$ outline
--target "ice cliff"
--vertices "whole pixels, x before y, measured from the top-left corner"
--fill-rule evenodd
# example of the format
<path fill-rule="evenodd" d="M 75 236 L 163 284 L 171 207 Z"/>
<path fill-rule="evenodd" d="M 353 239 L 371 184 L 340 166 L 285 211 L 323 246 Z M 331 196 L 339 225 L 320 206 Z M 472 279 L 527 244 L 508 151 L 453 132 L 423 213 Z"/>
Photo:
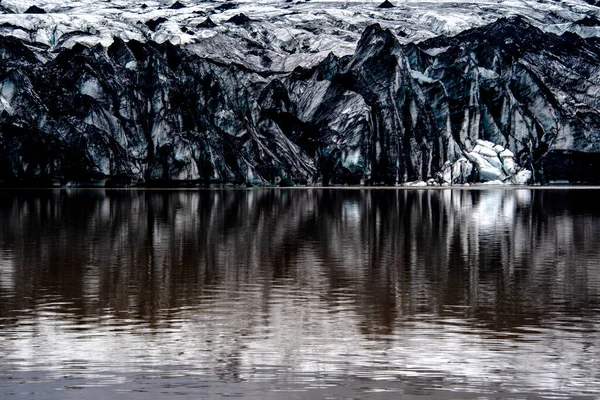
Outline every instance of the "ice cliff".
<path fill-rule="evenodd" d="M 247 3 L 178 3 L 177 7 L 149 2 L 113 14 L 74 16 L 50 1 L 18 7 L 3 1 L 0 41 L 0 181 L 6 185 L 44 184 L 53 185 L 101 184 L 118 186 L 138 184 L 217 183 L 262 185 L 323 184 L 403 184 L 410 182 L 438 185 L 477 182 L 507 183 L 600 182 L 600 43 L 593 5 L 566 1 L 558 11 L 534 6 L 528 16 L 475 14 L 455 4 L 464 19 L 439 26 L 440 14 L 405 15 L 409 5 L 380 10 L 374 5 L 317 4 L 262 5 L 262 17 L 252 13 Z M 507 2 L 500 2 L 497 13 L 511 14 Z"/>

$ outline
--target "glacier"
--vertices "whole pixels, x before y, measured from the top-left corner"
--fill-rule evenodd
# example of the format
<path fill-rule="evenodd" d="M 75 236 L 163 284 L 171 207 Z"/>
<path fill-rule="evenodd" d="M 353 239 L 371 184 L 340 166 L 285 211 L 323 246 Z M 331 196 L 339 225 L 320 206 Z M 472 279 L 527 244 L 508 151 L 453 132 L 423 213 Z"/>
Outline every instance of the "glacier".
<path fill-rule="evenodd" d="M 504 184 L 599 183 L 600 172 L 600 8 L 583 1 L 509 1 L 487 2 L 437 0 L 394 2 L 392 8 L 378 8 L 380 2 L 346 1 L 107 1 L 4 0 L 0 4 L 0 184 L 7 186 L 34 185 L 98 185 L 102 186 L 231 184 L 236 185 L 391 185 L 440 186 L 479 183 Z"/>

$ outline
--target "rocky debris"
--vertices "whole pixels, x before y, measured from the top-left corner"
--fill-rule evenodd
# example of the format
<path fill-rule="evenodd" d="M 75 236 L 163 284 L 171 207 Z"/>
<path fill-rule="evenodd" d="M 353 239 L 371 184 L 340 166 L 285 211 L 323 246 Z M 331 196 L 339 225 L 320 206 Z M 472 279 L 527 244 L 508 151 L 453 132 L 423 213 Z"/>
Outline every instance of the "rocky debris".
<path fill-rule="evenodd" d="M 385 9 L 394 8 L 395 6 L 389 0 L 385 0 L 385 1 L 378 5 L 378 8 Z"/>
<path fill-rule="evenodd" d="M 182 28 L 181 26 L 181 30 L 184 34 L 185 33 L 189 35 L 194 35 L 195 33 L 194 31 L 187 28 L 188 27 L 183 26 Z"/>
<path fill-rule="evenodd" d="M 185 5 L 178 1 L 177 1 L 169 7 L 169 9 L 176 10 L 182 9 L 187 7 Z"/>
<path fill-rule="evenodd" d="M 212 21 L 210 17 L 207 17 L 204 21 L 197 25 L 198 28 L 204 29 L 208 29 L 216 27 L 217 25 Z"/>
<path fill-rule="evenodd" d="M 46 14 L 46 12 L 44 9 L 34 5 L 32 5 L 23 13 L 28 14 Z"/>
<path fill-rule="evenodd" d="M 225 22 L 227 22 L 232 23 L 236 25 L 245 25 L 250 23 L 251 19 L 244 14 L 240 13 L 232 17 Z"/>
<path fill-rule="evenodd" d="M 158 26 L 163 23 L 168 21 L 167 19 L 163 17 L 158 17 L 160 18 L 148 20 L 145 24 L 151 31 L 155 32 Z"/>

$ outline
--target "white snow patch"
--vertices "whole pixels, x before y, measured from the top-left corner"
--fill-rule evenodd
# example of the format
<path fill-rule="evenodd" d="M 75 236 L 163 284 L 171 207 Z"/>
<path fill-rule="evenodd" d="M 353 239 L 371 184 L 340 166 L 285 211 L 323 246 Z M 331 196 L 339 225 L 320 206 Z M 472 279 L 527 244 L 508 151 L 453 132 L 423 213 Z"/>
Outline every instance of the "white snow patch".
<path fill-rule="evenodd" d="M 0 95 L 0 113 L 1 111 L 5 111 L 10 115 L 12 115 L 14 112 L 10 104 L 4 97 L 5 96 Z"/>
<path fill-rule="evenodd" d="M 503 158 L 510 157 L 514 157 L 514 153 L 507 149 L 506 149 L 500 153 L 499 156 L 499 157 Z"/>
<path fill-rule="evenodd" d="M 98 81 L 94 78 L 90 78 L 80 84 L 79 90 L 81 94 L 87 95 L 97 100 L 101 98 L 103 92 L 101 86 Z"/>
<path fill-rule="evenodd" d="M 102 1 L 82 0 L 65 2 L 58 0 L 3 0 L 2 5 L 19 13 L 0 15 L 0 23 L 17 28 L 3 29 L 1 34 L 19 37 L 55 47 L 71 47 L 76 43 L 110 45 L 114 36 L 127 40 L 133 39 L 144 41 L 155 39 L 191 47 L 201 55 L 224 61 L 242 62 L 249 67 L 256 59 L 234 50 L 239 43 L 254 42 L 275 54 L 272 67 L 280 67 L 290 71 L 298 65 L 314 64 L 315 54 L 332 51 L 339 56 L 353 53 L 362 31 L 371 24 L 378 23 L 383 27 L 408 32 L 410 36 L 399 38 L 403 43 L 418 42 L 441 34 L 455 35 L 466 29 L 485 25 L 499 18 L 515 15 L 524 15 L 541 29 L 559 34 L 569 30 L 583 36 L 600 36 L 600 30 L 594 27 L 583 27 L 573 23 L 586 15 L 596 12 L 596 8 L 581 1 L 550 2 L 503 0 L 482 2 L 473 0 L 407 0 L 393 9 L 383 10 L 376 8 L 378 3 L 367 3 L 359 0 L 337 1 L 316 1 L 287 3 L 280 0 L 236 0 L 237 8 L 225 11 L 215 10 L 222 2 L 208 2 L 200 3 L 182 0 L 186 7 L 180 10 L 172 10 L 167 7 L 174 2 L 121 0 Z M 208 14 L 220 26 L 210 29 L 200 29 L 193 35 L 181 32 L 182 27 L 195 28 Z M 252 19 L 250 26 L 238 26 L 224 22 L 239 13 L 244 13 Z M 158 27 L 159 34 L 151 32 L 144 22 L 161 17 L 168 19 Z M 45 9 L 49 14 L 20 14 L 33 4 Z M 548 23 L 549 11 L 565 19 L 564 23 L 556 24 Z M 426 50 L 433 57 L 442 54 L 447 48 L 442 47 Z M 485 78 L 494 78 L 495 71 L 483 70 L 479 72 Z M 222 46 L 223 36 L 236 45 Z M 149 7 L 142 10 L 141 3 L 146 3 Z"/>
<path fill-rule="evenodd" d="M 419 83 L 432 83 L 437 81 L 425 75 L 419 71 L 411 70 L 410 73 L 411 73 L 411 77 Z"/>
<path fill-rule="evenodd" d="M 428 186 L 427 182 L 420 180 L 418 181 L 407 182 L 402 186 L 417 187 L 426 187 Z"/>
<path fill-rule="evenodd" d="M 129 61 L 125 66 L 126 69 L 131 70 L 136 70 L 138 65 L 136 61 Z"/>
<path fill-rule="evenodd" d="M 361 155 L 360 149 L 356 149 L 356 150 L 350 152 L 346 154 L 344 158 L 343 157 L 342 165 L 347 168 L 354 165 L 357 165 Z"/>
<path fill-rule="evenodd" d="M 424 51 L 427 54 L 434 57 L 439 55 L 447 51 L 450 47 L 451 46 L 444 46 L 446 47 L 432 48 L 428 49 Z"/>
<path fill-rule="evenodd" d="M 531 180 L 532 176 L 532 172 L 526 169 L 520 171 L 515 175 L 513 179 L 513 183 L 519 185 L 524 185 L 528 183 Z"/>
<path fill-rule="evenodd" d="M 478 144 L 474 147 L 473 151 L 482 156 L 486 158 L 496 157 L 497 155 L 496 151 L 491 148 L 482 146 Z"/>
<path fill-rule="evenodd" d="M 9 103 L 11 102 L 13 98 L 16 91 L 16 88 L 13 82 L 9 80 L 7 80 L 2 83 L 0 91 L 1 96 Z"/>
<path fill-rule="evenodd" d="M 218 33 L 218 32 L 211 30 L 206 29 L 202 29 L 199 33 L 198 36 L 203 39 L 207 39 L 215 37 Z"/>
<path fill-rule="evenodd" d="M 476 142 L 478 145 L 489 148 L 490 149 L 494 149 L 495 144 L 489 141 L 484 140 L 480 139 L 477 139 Z"/>
<path fill-rule="evenodd" d="M 413 99 L 410 104 L 409 109 L 411 117 L 412 126 L 415 127 L 417 123 L 418 116 L 418 112 L 415 101 Z"/>
<path fill-rule="evenodd" d="M 488 69 L 480 67 L 478 67 L 478 72 L 480 76 L 486 79 L 499 79 L 500 77 L 495 71 Z"/>

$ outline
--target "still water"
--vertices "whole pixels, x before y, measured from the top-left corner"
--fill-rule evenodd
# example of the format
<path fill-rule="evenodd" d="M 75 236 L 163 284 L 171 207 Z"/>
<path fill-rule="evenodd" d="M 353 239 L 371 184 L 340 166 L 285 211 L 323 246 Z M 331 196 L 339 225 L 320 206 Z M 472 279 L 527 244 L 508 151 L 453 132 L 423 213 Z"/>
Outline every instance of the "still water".
<path fill-rule="evenodd" d="M 600 190 L 554 189 L 421 190 L 260 189 L 254 190 L 152 191 L 148 190 L 28 190 L 0 192 L 0 399 L 87 399 L 256 398 L 268 399 L 507 398 L 600 398 Z"/>

